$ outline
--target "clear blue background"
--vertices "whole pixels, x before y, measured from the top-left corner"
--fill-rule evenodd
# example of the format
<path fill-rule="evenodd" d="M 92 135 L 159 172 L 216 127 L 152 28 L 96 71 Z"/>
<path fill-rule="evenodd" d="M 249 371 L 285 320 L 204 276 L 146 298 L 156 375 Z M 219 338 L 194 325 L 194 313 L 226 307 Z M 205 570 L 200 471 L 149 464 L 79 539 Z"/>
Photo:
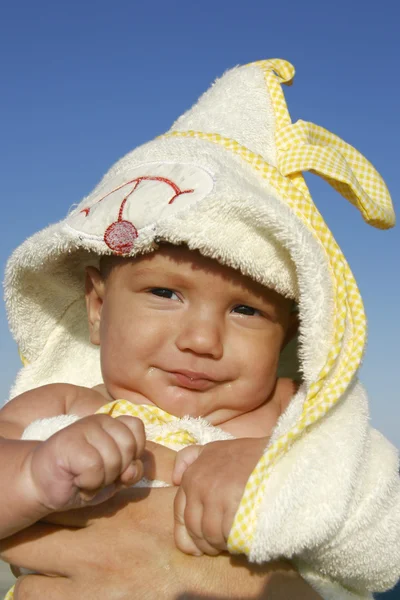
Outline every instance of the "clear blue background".
<path fill-rule="evenodd" d="M 0 32 L 1 89 L 0 98 L 0 128 L 1 214 L 0 259 L 3 272 L 9 253 L 29 235 L 64 216 L 70 206 L 88 192 L 115 160 L 137 145 L 165 131 L 176 117 L 190 106 L 218 75 L 237 64 L 273 57 L 286 58 L 295 64 L 298 73 L 293 88 L 285 88 L 293 119 L 311 120 L 333 131 L 362 151 L 385 177 L 396 205 L 399 194 L 399 67 L 400 47 L 398 26 L 400 9 L 396 0 L 382 2 L 338 0 L 332 3 L 310 0 L 283 2 L 221 0 L 136 2 L 132 1 L 10 1 L 1 3 Z M 399 349 L 400 239 L 398 230 L 376 231 L 366 225 L 357 211 L 316 177 L 308 177 L 315 200 L 347 256 L 361 288 L 369 319 L 369 344 L 361 375 L 371 394 L 372 423 L 400 447 Z M 9 333 L 3 304 L 0 313 L 0 396 L 5 399 L 20 362 L 16 348 Z"/>

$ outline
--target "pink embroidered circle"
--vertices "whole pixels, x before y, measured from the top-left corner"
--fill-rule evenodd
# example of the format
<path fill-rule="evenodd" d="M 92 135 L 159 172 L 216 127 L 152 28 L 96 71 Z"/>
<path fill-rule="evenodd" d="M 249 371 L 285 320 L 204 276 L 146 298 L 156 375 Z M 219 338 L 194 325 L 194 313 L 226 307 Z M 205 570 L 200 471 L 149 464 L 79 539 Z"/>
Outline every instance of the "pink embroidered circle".
<path fill-rule="evenodd" d="M 106 230 L 104 236 L 104 240 L 110 249 L 119 254 L 127 254 L 132 250 L 135 241 L 138 236 L 137 230 L 131 222 L 124 220 L 113 222 Z"/>

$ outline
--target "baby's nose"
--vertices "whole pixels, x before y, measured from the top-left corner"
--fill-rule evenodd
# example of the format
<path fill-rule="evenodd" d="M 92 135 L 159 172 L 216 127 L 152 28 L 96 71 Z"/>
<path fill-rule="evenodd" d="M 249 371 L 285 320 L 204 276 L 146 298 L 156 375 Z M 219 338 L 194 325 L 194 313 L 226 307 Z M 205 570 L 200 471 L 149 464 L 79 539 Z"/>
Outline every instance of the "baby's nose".
<path fill-rule="evenodd" d="M 197 354 L 209 356 L 215 359 L 221 358 L 223 354 L 223 324 L 215 316 L 209 315 L 195 315 L 189 317 L 183 318 L 179 332 L 176 341 L 177 347 L 182 351 L 190 351 Z"/>

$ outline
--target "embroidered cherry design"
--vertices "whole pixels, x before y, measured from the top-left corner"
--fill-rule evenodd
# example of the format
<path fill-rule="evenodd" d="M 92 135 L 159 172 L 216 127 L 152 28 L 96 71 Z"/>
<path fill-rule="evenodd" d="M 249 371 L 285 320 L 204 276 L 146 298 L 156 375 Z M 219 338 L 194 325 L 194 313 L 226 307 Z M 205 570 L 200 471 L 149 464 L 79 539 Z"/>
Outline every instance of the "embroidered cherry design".
<path fill-rule="evenodd" d="M 184 190 L 180 190 L 178 186 L 172 181 L 166 178 L 157 176 L 141 176 L 118 187 L 107 194 L 97 202 L 100 202 L 115 192 L 130 184 L 134 184 L 133 188 L 124 198 L 120 206 L 117 220 L 109 225 L 106 230 L 104 236 L 104 240 L 108 247 L 116 254 L 127 254 L 131 251 L 138 236 L 137 230 L 133 223 L 127 220 L 123 219 L 123 214 L 124 208 L 128 199 L 135 191 L 142 181 L 159 181 L 165 183 L 171 187 L 174 191 L 173 197 L 169 200 L 168 204 L 172 204 L 177 197 L 181 195 L 194 192 L 194 189 Z M 81 212 L 88 216 L 90 212 L 90 208 L 84 208 Z"/>
<path fill-rule="evenodd" d="M 116 254 L 127 254 L 132 250 L 135 240 L 138 236 L 138 232 L 133 223 L 122 218 L 123 209 L 126 203 L 128 197 L 125 197 L 121 204 L 117 221 L 108 226 L 104 235 L 104 241 Z"/>

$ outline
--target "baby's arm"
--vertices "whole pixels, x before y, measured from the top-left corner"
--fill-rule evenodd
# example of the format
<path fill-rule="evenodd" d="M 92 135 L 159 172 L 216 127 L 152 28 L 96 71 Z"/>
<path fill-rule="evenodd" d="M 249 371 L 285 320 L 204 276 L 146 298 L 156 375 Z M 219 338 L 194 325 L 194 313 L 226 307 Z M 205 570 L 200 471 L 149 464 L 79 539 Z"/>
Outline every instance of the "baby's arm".
<path fill-rule="evenodd" d="M 27 392 L 11 400 L 0 412 L 0 449 L 2 460 L 0 478 L 3 484 L 3 491 L 0 498 L 0 538 L 6 537 L 57 510 L 62 510 L 102 501 L 111 496 L 120 486 L 134 483 L 141 476 L 142 464 L 133 464 L 143 451 L 144 441 L 143 425 L 139 420 L 128 416 L 116 419 L 103 415 L 84 417 L 91 414 L 104 404 L 104 397 L 96 390 L 65 384 L 51 384 Z M 54 417 L 62 414 L 74 414 L 82 419 L 52 436 L 45 442 L 20 440 L 22 432 L 34 419 Z M 102 494 L 96 495 L 100 489 Z"/>
<path fill-rule="evenodd" d="M 0 439 L 0 448 L 2 463 L 0 475 L 3 489 L 0 499 L 0 538 L 7 537 L 37 521 L 54 511 L 65 510 L 102 502 L 106 500 L 122 487 L 131 485 L 142 477 L 142 463 L 138 460 L 144 449 L 145 436 L 142 422 L 138 419 L 126 416 L 115 419 L 106 415 L 92 415 L 82 419 L 53 435 L 45 442 Z"/>
<path fill-rule="evenodd" d="M 0 437 L 19 439 L 27 426 L 37 419 L 53 417 L 64 414 L 73 414 L 82 417 L 95 413 L 105 402 L 104 397 L 98 392 L 92 389 L 68 384 L 50 384 L 26 392 L 9 401 L 0 411 Z"/>
<path fill-rule="evenodd" d="M 324 597 L 344 594 L 341 586 L 354 590 L 354 597 L 372 598 L 368 591 L 384 591 L 395 584 L 400 574 L 400 499 L 399 458 L 395 448 L 382 436 L 369 427 L 365 397 L 361 386 L 357 385 L 348 393 L 346 400 L 333 409 L 329 417 L 305 435 L 274 468 L 266 483 L 261 505 L 255 515 L 255 527 L 248 557 L 251 561 L 267 562 L 283 556 L 295 561 L 304 577 L 316 587 Z M 185 552 L 215 554 L 227 548 L 227 539 L 249 476 L 264 449 L 255 447 L 256 440 L 239 439 L 212 443 L 204 447 L 187 448 L 179 453 L 173 478 L 175 484 L 181 484 L 175 503 L 175 534 L 178 547 Z"/>
<path fill-rule="evenodd" d="M 175 500 L 174 508 L 175 524 L 174 530 L 176 546 L 186 554 L 199 555 L 203 553 L 213 556 L 227 550 L 227 540 L 248 479 L 261 456 L 268 442 L 268 438 L 243 438 L 239 439 L 212 442 L 203 446 L 190 446 L 180 451 L 177 455 L 172 478 L 175 485 L 180 485 Z"/>
<path fill-rule="evenodd" d="M 177 547 L 185 553 L 194 554 L 204 553 L 214 555 L 226 550 L 230 530 L 248 479 L 267 445 L 271 434 L 280 416 L 286 409 L 298 388 L 298 384 L 289 378 L 279 378 L 271 395 L 265 403 L 253 411 L 234 418 L 219 426 L 223 430 L 237 437 L 238 439 L 210 443 L 203 446 L 190 446 L 180 451 L 177 456 L 172 478 L 175 485 L 180 485 L 175 502 L 175 538 Z"/>

